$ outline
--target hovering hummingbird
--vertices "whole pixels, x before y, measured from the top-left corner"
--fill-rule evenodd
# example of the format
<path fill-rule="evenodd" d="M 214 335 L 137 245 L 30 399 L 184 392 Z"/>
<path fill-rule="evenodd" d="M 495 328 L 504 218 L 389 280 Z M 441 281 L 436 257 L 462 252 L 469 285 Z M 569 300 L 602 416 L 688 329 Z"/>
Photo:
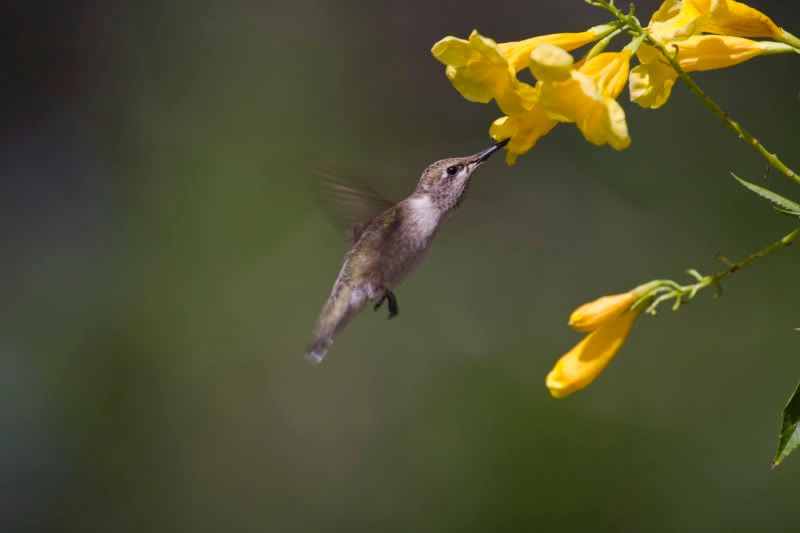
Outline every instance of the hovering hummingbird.
<path fill-rule="evenodd" d="M 323 308 L 314 332 L 314 340 L 307 350 L 307 359 L 315 365 L 321 362 L 333 341 L 334 337 L 354 314 L 360 312 L 369 301 L 376 301 L 373 309 L 378 310 L 384 301 L 388 301 L 388 319 L 398 315 L 398 302 L 393 290 L 423 259 L 441 223 L 448 214 L 460 205 L 463 200 L 474 171 L 494 153 L 509 141 L 505 140 L 470 156 L 450 158 L 434 162 L 424 170 L 414 192 L 404 200 L 396 204 L 382 199 L 370 191 L 335 183 L 331 184 L 341 201 L 348 201 L 356 207 L 371 206 L 378 215 L 373 218 L 365 218 L 353 225 L 348 236 L 351 244 L 329 298 Z"/>

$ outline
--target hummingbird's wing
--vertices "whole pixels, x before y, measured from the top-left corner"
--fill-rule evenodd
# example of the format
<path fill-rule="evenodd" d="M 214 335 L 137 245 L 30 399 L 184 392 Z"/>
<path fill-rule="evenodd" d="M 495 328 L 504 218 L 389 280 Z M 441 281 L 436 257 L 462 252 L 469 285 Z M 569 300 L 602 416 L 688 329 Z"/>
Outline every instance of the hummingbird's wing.
<path fill-rule="evenodd" d="M 357 242 L 363 231 L 374 218 L 394 205 L 392 201 L 388 200 L 376 192 L 357 177 L 357 172 L 340 170 L 330 163 L 317 163 L 313 168 L 314 174 L 318 179 L 318 189 L 321 203 L 337 225 L 343 229 L 347 241 L 351 243 Z"/>

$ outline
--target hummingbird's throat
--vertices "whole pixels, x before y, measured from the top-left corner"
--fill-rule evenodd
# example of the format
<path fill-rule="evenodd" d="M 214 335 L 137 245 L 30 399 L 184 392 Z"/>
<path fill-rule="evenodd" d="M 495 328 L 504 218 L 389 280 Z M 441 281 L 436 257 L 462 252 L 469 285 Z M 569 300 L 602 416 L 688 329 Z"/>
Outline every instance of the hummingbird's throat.
<path fill-rule="evenodd" d="M 433 233 L 438 226 L 443 213 L 441 209 L 428 193 L 412 198 L 409 202 L 409 221 L 418 232 L 422 235 L 429 235 Z"/>

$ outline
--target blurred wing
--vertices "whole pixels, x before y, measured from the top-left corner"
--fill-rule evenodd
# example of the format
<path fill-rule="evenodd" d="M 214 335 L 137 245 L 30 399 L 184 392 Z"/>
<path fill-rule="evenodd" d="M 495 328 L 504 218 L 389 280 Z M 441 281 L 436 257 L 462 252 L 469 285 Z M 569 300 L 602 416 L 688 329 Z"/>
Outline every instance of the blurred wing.
<path fill-rule="evenodd" d="M 351 243 L 357 241 L 363 230 L 374 218 L 394 205 L 394 203 L 384 198 L 369 187 L 360 179 L 355 177 L 356 173 L 351 171 L 341 171 L 329 163 L 318 163 L 313 167 L 318 183 L 318 190 L 321 203 L 325 209 L 329 213 L 335 224 L 343 230 L 346 238 Z"/>

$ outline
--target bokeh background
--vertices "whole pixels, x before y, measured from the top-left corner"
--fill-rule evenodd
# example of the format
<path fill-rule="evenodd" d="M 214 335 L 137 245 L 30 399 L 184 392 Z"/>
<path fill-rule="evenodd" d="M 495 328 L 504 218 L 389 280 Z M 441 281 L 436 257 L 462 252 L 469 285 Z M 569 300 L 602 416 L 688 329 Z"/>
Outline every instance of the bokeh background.
<path fill-rule="evenodd" d="M 573 126 L 561 125 L 512 168 L 497 157 L 479 171 L 464 205 L 440 233 L 427 263 L 397 291 L 402 315 L 394 321 L 366 311 L 341 334 L 324 364 L 314 369 L 303 360 L 303 348 L 340 265 L 344 244 L 315 199 L 308 163 L 325 157 L 365 171 L 375 188 L 398 199 L 412 190 L 421 169 L 435 159 L 474 152 L 488 145 L 487 127 L 499 110 L 467 102 L 452 88 L 428 49 L 443 35 L 466 36 L 474 27 L 502 42 L 557 31 L 579 31 L 609 18 L 579 0 L 510 2 L 160 1 L 7 1 L 0 23 L 3 61 L 0 180 L 0 527 L 4 531 L 555 531 L 786 531 L 797 527 L 800 458 L 770 471 L 782 406 L 800 374 L 797 252 L 788 250 L 730 279 L 720 301 L 707 292 L 679 312 L 641 319 L 624 350 L 592 387 L 563 401 L 550 399 L 543 379 L 556 358 L 580 338 L 565 325 L 570 310 L 588 299 L 658 277 L 682 278 L 684 269 L 717 270 L 716 252 L 737 258 L 789 232 L 791 222 L 733 183 L 728 171 L 798 196 L 775 172 L 764 180 L 764 162 L 726 130 L 681 85 L 661 111 L 644 111 L 623 99 L 634 144 L 623 153 L 587 144 Z M 800 111 L 798 58 L 777 56 L 698 76 L 703 88 L 796 169 Z M 793 32 L 800 32 L 800 14 L 791 1 L 751 1 Z M 650 0 L 636 3 L 644 19 L 658 5 Z"/>

